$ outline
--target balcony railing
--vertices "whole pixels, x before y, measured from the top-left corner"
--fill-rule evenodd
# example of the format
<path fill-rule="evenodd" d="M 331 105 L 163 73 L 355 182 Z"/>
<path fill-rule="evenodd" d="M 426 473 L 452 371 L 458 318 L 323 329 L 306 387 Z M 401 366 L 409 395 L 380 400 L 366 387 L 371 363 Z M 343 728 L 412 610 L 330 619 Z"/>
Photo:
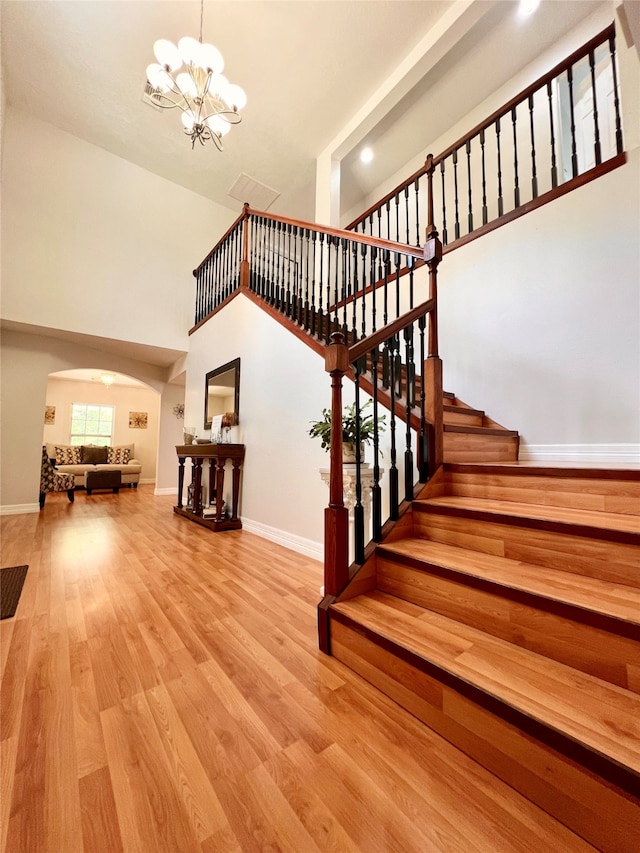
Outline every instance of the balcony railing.
<path fill-rule="evenodd" d="M 359 233 L 420 246 L 426 224 L 427 175 L 432 165 L 435 171 L 433 187 L 436 225 L 446 252 L 555 198 L 624 162 L 621 113 L 618 89 L 614 25 L 612 24 L 441 153 L 436 156 L 345 228 Z"/>

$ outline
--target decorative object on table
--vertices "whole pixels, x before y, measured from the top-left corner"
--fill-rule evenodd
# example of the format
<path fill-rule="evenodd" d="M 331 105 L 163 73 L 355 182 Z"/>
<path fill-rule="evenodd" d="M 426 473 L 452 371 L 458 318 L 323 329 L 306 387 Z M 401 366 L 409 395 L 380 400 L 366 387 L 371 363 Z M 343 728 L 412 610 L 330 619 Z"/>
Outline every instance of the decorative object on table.
<path fill-rule="evenodd" d="M 355 403 L 344 407 L 342 417 L 343 462 L 351 463 L 356 461 L 356 444 L 358 436 L 356 421 L 356 408 Z M 311 422 L 310 437 L 320 437 L 322 448 L 329 451 L 331 442 L 331 410 L 326 408 L 322 410 L 323 416 L 322 420 Z M 359 434 L 361 445 L 361 461 L 363 456 L 363 445 L 372 443 L 375 432 L 375 423 L 373 415 L 364 411 L 373 404 L 370 400 L 360 407 L 360 427 Z M 378 433 L 383 432 L 385 425 L 385 415 L 379 415 L 377 421 Z"/>
<path fill-rule="evenodd" d="M 143 429 L 147 429 L 148 421 L 148 413 L 144 412 L 129 412 L 129 428 Z"/>
<path fill-rule="evenodd" d="M 223 436 L 223 441 L 226 443 L 230 443 L 231 429 L 235 424 L 235 417 L 234 412 L 227 412 L 222 416 L 221 427 L 224 431 Z"/>
<path fill-rule="evenodd" d="M 173 407 L 173 413 L 177 419 L 184 419 L 184 403 L 181 403 Z"/>
<path fill-rule="evenodd" d="M 183 432 L 184 438 L 184 444 L 189 445 L 193 444 L 196 438 L 196 431 L 194 427 L 185 427 Z"/>
<path fill-rule="evenodd" d="M 239 111 L 247 104 L 246 94 L 240 86 L 230 83 L 223 74 L 224 60 L 219 50 L 211 44 L 202 43 L 204 4 L 201 0 L 199 40 L 188 36 L 180 39 L 177 46 L 167 39 L 158 39 L 152 47 L 157 62 L 149 65 L 146 70 L 147 80 L 146 98 L 153 106 L 165 109 L 178 108 L 181 112 L 181 120 L 184 132 L 192 140 L 192 149 L 197 141 L 203 146 L 207 140 L 213 141 L 219 151 L 223 151 L 222 138 L 230 129 L 232 124 L 241 122 Z"/>
<path fill-rule="evenodd" d="M 55 424 L 55 416 L 56 406 L 45 406 L 44 425 L 51 425 Z"/>
<path fill-rule="evenodd" d="M 28 568 L 27 564 L 22 566 L 6 567 L 0 569 L 0 619 L 10 618 L 14 616 L 16 611 L 19 600 Z"/>
<path fill-rule="evenodd" d="M 217 415 L 212 417 L 211 424 L 211 443 L 222 443 L 222 427 L 223 415 Z"/>
<path fill-rule="evenodd" d="M 211 438 L 198 438 L 195 440 L 195 444 L 200 445 L 207 445 L 212 443 L 210 439 Z"/>

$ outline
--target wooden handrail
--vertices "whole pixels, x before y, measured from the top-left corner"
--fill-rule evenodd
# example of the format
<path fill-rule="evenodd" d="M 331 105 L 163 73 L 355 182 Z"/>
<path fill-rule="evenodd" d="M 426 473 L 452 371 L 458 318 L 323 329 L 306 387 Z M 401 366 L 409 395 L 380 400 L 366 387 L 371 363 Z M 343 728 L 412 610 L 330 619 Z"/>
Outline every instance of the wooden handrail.
<path fill-rule="evenodd" d="M 364 244 L 418 258 L 422 258 L 423 254 L 422 248 L 414 247 L 406 244 L 361 234 L 345 230 L 271 214 L 257 210 L 249 209 L 247 214 L 258 216 L 288 225 L 321 233 L 334 237 Z"/>

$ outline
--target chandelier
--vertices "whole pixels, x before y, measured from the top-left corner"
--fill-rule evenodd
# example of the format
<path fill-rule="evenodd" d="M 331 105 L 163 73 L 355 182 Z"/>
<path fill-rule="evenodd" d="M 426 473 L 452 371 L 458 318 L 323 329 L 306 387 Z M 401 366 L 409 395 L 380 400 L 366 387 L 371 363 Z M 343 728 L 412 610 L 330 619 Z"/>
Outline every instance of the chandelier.
<path fill-rule="evenodd" d="M 201 0 L 200 35 L 199 41 L 191 37 L 182 37 L 177 46 L 167 39 L 156 40 L 153 49 L 157 62 L 149 65 L 146 70 L 148 83 L 152 89 L 150 97 L 154 104 L 165 109 L 179 108 L 182 112 L 181 117 L 184 131 L 191 139 L 193 148 L 198 140 L 203 146 L 207 140 L 212 140 L 219 150 L 223 150 L 222 139 L 230 130 L 230 126 L 241 121 L 240 110 L 246 105 L 247 99 L 242 87 L 229 82 L 223 74 L 224 60 L 219 50 L 211 44 L 202 42 L 203 12 L 203 0 Z"/>

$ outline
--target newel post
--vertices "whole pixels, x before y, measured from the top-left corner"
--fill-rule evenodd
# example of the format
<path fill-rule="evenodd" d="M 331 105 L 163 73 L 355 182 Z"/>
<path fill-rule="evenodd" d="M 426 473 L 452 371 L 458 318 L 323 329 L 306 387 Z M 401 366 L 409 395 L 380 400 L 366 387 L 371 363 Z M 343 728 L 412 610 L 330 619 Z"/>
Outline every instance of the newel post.
<path fill-rule="evenodd" d="M 240 288 L 249 288 L 250 277 L 249 254 L 249 204 L 245 202 L 243 207 L 242 234 L 242 253 L 240 267 Z"/>
<path fill-rule="evenodd" d="M 329 505 L 325 510 L 324 577 L 325 595 L 337 596 L 346 586 L 348 579 L 348 509 L 344 506 L 343 493 L 342 441 L 342 378 L 349 368 L 348 348 L 341 332 L 336 332 L 331 335 L 331 344 L 326 348 L 325 361 L 325 370 L 330 374 L 332 381 Z"/>
<path fill-rule="evenodd" d="M 428 358 L 424 365 L 426 394 L 425 416 L 430 425 L 428 432 L 428 448 L 427 455 L 428 475 L 432 476 L 443 461 L 443 397 L 442 362 L 439 356 L 438 330 L 437 267 L 442 259 L 442 246 L 434 221 L 433 178 L 434 169 L 433 156 L 429 154 L 426 161 L 428 181 L 428 222 L 426 230 L 426 241 L 424 247 L 424 258 L 429 270 L 429 298 L 433 300 L 433 307 L 428 318 Z"/>

